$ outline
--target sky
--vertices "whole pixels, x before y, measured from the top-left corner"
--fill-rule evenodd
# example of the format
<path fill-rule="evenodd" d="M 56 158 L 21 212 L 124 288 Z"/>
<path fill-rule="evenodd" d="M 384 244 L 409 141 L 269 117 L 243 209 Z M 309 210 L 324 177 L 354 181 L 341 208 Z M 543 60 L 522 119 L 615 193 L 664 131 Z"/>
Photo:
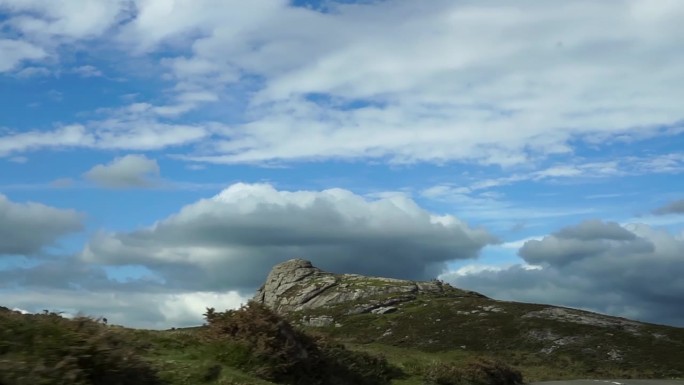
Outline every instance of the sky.
<path fill-rule="evenodd" d="M 552 1 L 387 0 L 383 1 L 185 0 L 0 0 L 0 305 L 29 312 L 51 311 L 107 317 L 111 323 L 157 329 L 200 324 L 206 307 L 235 308 L 249 299 L 275 264 L 299 256 L 326 270 L 419 280 L 436 278 L 499 299 L 567 306 L 650 322 L 684 327 L 684 89 L 684 2 L 678 0 Z"/>

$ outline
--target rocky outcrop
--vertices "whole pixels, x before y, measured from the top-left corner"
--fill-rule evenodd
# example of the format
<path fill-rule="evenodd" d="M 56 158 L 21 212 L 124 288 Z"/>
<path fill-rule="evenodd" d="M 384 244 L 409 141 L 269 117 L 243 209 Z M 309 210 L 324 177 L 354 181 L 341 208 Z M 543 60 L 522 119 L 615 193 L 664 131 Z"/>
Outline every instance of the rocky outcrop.
<path fill-rule="evenodd" d="M 482 296 L 476 293 L 459 290 L 439 281 L 431 281 L 423 282 L 388 278 L 370 277 L 353 274 L 333 274 L 314 267 L 310 261 L 300 259 L 293 259 L 277 265 L 270 272 L 265 283 L 258 291 L 253 300 L 263 304 L 279 313 L 334 306 L 342 303 L 359 302 L 350 308 L 349 313 L 364 313 L 383 308 L 397 309 L 393 305 L 414 299 L 421 294 L 443 294 L 448 293 L 455 296 Z"/>
<path fill-rule="evenodd" d="M 373 343 L 386 346 L 435 351 L 456 351 L 477 356 L 492 354 L 496 356 L 511 349 L 532 360 L 533 366 L 546 361 L 556 369 L 556 363 L 570 360 L 574 363 L 564 375 L 577 375 L 576 368 L 587 368 L 586 375 L 595 375 L 597 368 L 616 368 L 621 374 L 624 367 L 631 373 L 635 369 L 650 376 L 683 376 L 684 366 L 680 352 L 684 351 L 684 329 L 648 324 L 575 309 L 540 304 L 500 301 L 459 289 L 438 281 L 421 282 L 346 274 L 334 274 L 321 270 L 305 260 L 294 259 L 275 266 L 254 299 L 283 315 L 290 322 L 306 330 L 354 344 Z"/>
<path fill-rule="evenodd" d="M 541 310 L 530 312 L 522 316 L 522 318 L 537 318 L 548 319 L 607 328 L 620 328 L 636 335 L 642 324 L 638 322 L 622 318 L 606 316 L 579 310 L 557 307 L 549 307 Z"/>

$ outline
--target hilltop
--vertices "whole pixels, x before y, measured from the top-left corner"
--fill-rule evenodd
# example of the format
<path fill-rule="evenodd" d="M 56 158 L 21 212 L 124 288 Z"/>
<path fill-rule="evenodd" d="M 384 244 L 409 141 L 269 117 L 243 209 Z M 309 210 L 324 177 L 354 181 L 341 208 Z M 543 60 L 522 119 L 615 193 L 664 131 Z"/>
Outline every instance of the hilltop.
<path fill-rule="evenodd" d="M 470 291 L 459 289 L 439 281 L 424 282 L 325 272 L 303 259 L 294 259 L 275 266 L 253 300 L 269 307 L 295 324 L 366 350 L 411 355 L 406 352 L 421 352 L 426 354 L 454 356 L 484 355 L 497 357 L 527 369 L 528 374 L 534 378 L 615 376 L 624 377 L 679 377 L 684 375 L 684 329 L 651 324 L 574 309 L 548 305 L 501 301 Z"/>
<path fill-rule="evenodd" d="M 358 306 L 349 310 L 350 314 L 357 314 L 382 311 L 387 312 L 394 309 L 393 305 L 416 299 L 418 295 L 429 294 L 456 297 L 470 297 L 485 298 L 481 294 L 457 289 L 440 281 L 421 282 L 379 277 L 370 277 L 354 274 L 333 274 L 314 267 L 310 261 L 300 259 L 293 259 L 274 266 L 269 274 L 265 283 L 257 292 L 253 300 L 266 306 L 281 314 L 320 308 L 329 308 L 337 305 L 354 303 Z"/>

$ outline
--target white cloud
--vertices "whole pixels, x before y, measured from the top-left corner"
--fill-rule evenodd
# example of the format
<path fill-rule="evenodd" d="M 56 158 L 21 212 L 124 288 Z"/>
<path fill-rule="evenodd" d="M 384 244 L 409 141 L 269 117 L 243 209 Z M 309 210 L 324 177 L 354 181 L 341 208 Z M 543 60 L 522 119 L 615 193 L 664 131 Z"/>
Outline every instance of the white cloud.
<path fill-rule="evenodd" d="M 0 0 L 0 10 L 10 11 L 10 17 L 6 22 L 6 24 L 32 39 L 46 43 L 58 38 L 83 39 L 97 37 L 106 31 L 126 12 L 130 11 L 130 1 L 124 0 L 113 0 L 104 2 L 83 0 L 63 0 L 58 2 L 35 0 Z"/>
<path fill-rule="evenodd" d="M 678 102 L 684 95 L 682 87 L 671 87 L 684 76 L 679 36 L 684 4 L 643 0 L 552 2 L 520 1 L 514 6 L 503 0 L 481 4 L 436 0 L 423 4 L 402 0 L 356 4 L 329 4 L 330 13 L 292 6 L 289 2 L 260 0 L 248 2 L 207 0 L 89 2 L 70 0 L 56 4 L 34 0 L 1 0 L 0 7 L 10 12 L 8 25 L 31 42 L 46 47 L 97 38 L 125 52 L 133 51 L 147 60 L 157 60 L 164 70 L 160 77 L 169 82 L 169 104 L 149 107 L 150 119 L 134 130 L 139 133 L 147 123 L 158 126 L 151 138 L 180 125 L 157 121 L 157 117 L 176 119 L 209 103 L 220 103 L 237 111 L 234 125 L 207 133 L 202 122 L 180 124 L 184 138 L 169 143 L 202 143 L 185 159 L 218 163 L 268 163 L 318 159 L 374 158 L 395 163 L 463 161 L 507 166 L 534 163 L 552 154 L 572 155 L 574 147 L 583 142 L 598 146 L 605 142 L 639 140 L 656 135 L 674 135 L 682 132 L 682 117 Z M 563 164 L 544 171 L 538 178 L 620 174 L 611 164 L 598 165 L 594 170 Z M 663 159 L 642 167 L 677 172 L 683 170 L 678 159 Z M 125 134 L 126 143 L 116 144 L 121 148 L 138 143 Z M 127 119 L 118 118 L 117 128 L 126 127 Z M 149 142 L 144 148 L 161 148 Z"/>
<path fill-rule="evenodd" d="M 0 138 L 0 156 L 6 156 L 13 153 L 27 151 L 47 147 L 64 147 L 85 146 L 90 145 L 94 142 L 94 138 L 87 131 L 82 125 L 71 125 L 58 128 L 52 131 L 32 131 L 6 135 Z"/>
<path fill-rule="evenodd" d="M 543 236 L 530 236 L 532 237 L 527 237 L 523 239 L 512 241 L 502 243 L 499 247 L 507 249 L 513 249 L 517 250 L 521 248 L 523 245 L 529 241 L 535 240 L 539 240 L 543 239 Z"/>
<path fill-rule="evenodd" d="M 436 202 L 447 203 L 453 206 L 453 211 L 467 217 L 474 217 L 493 228 L 509 230 L 519 228 L 521 219 L 528 221 L 537 221 L 553 218 L 578 216 L 595 212 L 594 208 L 575 205 L 571 207 L 560 207 L 556 205 L 543 207 L 538 204 L 522 205 L 518 202 L 508 200 L 505 195 L 487 189 L 505 184 L 501 180 L 493 179 L 475 182 L 469 186 L 463 186 L 447 184 L 439 184 L 426 188 L 419 192 L 420 196 Z M 516 176 L 500 178 L 509 183 L 514 179 L 519 180 Z M 526 222 L 525 226 L 532 225 Z"/>
<path fill-rule="evenodd" d="M 66 289 L 32 289 L 28 290 L 3 292 L 3 304 L 34 313 L 41 313 L 43 309 L 73 315 L 80 314 L 95 317 L 104 317 L 108 319 L 108 323 L 130 327 L 157 329 L 165 329 L 173 327 L 185 327 L 201 325 L 204 321 L 202 315 L 208 307 L 214 307 L 218 310 L 235 309 L 250 299 L 236 292 L 194 292 L 172 293 L 130 292 L 102 291 L 82 291 Z"/>
<path fill-rule="evenodd" d="M 161 122 L 148 111 L 136 114 L 132 113 L 127 117 L 113 116 L 107 119 L 88 122 L 86 126 L 79 124 L 68 125 L 45 131 L 38 130 L 12 133 L 0 137 L 0 157 L 18 153 L 43 149 L 86 148 L 112 150 L 120 149 L 137 151 L 150 150 L 158 150 L 197 142 L 209 136 L 212 124 L 207 124 L 208 127 L 184 124 L 177 124 Z"/>
<path fill-rule="evenodd" d="M 93 238 L 82 252 L 83 261 L 105 264 L 141 264 L 161 273 L 168 281 L 178 285 L 191 285 L 192 290 L 255 288 L 262 282 L 272 265 L 293 257 L 309 258 L 323 268 L 335 271 L 417 278 L 431 278 L 441 271 L 445 263 L 452 260 L 474 258 L 485 245 L 495 243 L 496 239 L 485 230 L 471 227 L 454 217 L 433 215 L 419 207 L 412 200 L 399 196 L 374 200 L 368 200 L 349 191 L 338 189 L 319 191 L 279 191 L 269 185 L 234 184 L 211 199 L 204 199 L 183 208 L 176 214 L 156 223 L 151 227 L 127 233 L 101 234 Z"/>
<path fill-rule="evenodd" d="M 230 163 L 327 158 L 385 157 L 394 162 L 442 162 L 454 160 L 516 165 L 539 156 L 570 152 L 572 138 L 593 142 L 636 139 L 666 132 L 681 132 L 681 127 L 671 126 L 682 119 L 677 103 L 682 90 L 668 86 L 682 77 L 679 41 L 664 29 L 681 30 L 677 16 L 684 14 L 684 5 L 652 5 L 646 1 L 624 1 L 608 4 L 584 1 L 570 3 L 544 2 L 522 2 L 513 7 L 504 1 L 482 5 L 433 0 L 428 7 L 403 0 L 362 5 L 333 5 L 334 11 L 327 14 L 291 7 L 284 2 L 255 2 L 236 15 L 229 1 L 213 7 L 193 6 L 184 1 L 171 5 L 146 1 L 137 18 L 125 28 L 124 36 L 149 51 L 162 42 L 191 45 L 191 54 L 168 59 L 172 73 L 184 86 L 212 84 L 214 91 L 241 78 L 239 74 L 263 77 L 264 85 L 252 100 L 251 123 L 230 129 L 229 138 L 216 144 L 213 152 L 191 157 L 199 161 Z M 550 169 L 548 176 L 575 175 L 578 169 Z M 642 58 L 659 57 L 657 64 Z M 353 103 L 363 108 L 344 107 Z"/>
<path fill-rule="evenodd" d="M 643 174 L 652 173 L 681 173 L 684 169 L 684 153 L 674 153 L 670 154 L 666 154 L 645 158 L 634 157 L 630 159 L 634 164 L 636 170 Z"/>
<path fill-rule="evenodd" d="M 24 79 L 32 78 L 47 77 L 53 73 L 45 67 L 26 67 L 15 73 L 16 77 Z"/>
<path fill-rule="evenodd" d="M 92 122 L 91 127 L 96 136 L 97 141 L 93 147 L 105 149 L 152 150 L 193 143 L 210 136 L 208 128 L 197 125 L 165 123 L 152 117 L 144 116 L 123 118 L 115 117 L 103 121 Z"/>
<path fill-rule="evenodd" d="M 49 69 L 32 67 L 21 69 L 22 65 L 28 61 L 42 60 L 57 64 L 60 50 L 66 47 L 73 48 L 82 41 L 100 37 L 124 17 L 131 15 L 133 1 L 125 0 L 114 0 L 101 2 L 84 0 L 43 1 L 39 0 L 0 0 L 0 12 L 6 16 L 2 22 L 3 34 L 10 36 L 19 36 L 20 40 L 3 39 L 0 35 L 0 73 L 13 70 L 18 70 L 17 76 L 21 77 L 44 76 L 50 73 Z"/>
<path fill-rule="evenodd" d="M 251 297 L 242 296 L 238 292 L 232 291 L 227 292 L 192 292 L 162 296 L 160 303 L 161 303 L 160 310 L 163 315 L 167 324 L 186 325 L 197 325 L 203 323 L 202 316 L 208 307 L 212 307 L 219 311 L 238 308 L 241 305 L 246 303 Z"/>
<path fill-rule="evenodd" d="M 440 276 L 440 279 L 449 278 L 453 276 L 464 276 L 486 272 L 495 272 L 503 270 L 507 266 L 488 265 L 474 264 L 470 264 L 461 267 L 456 270 Z"/>
<path fill-rule="evenodd" d="M 103 74 L 100 70 L 95 67 L 91 65 L 84 65 L 75 68 L 71 71 L 76 74 L 77 74 L 82 77 L 86 78 L 95 77 L 99 77 L 103 76 Z"/>
<path fill-rule="evenodd" d="M 147 158 L 143 155 L 125 155 L 127 156 L 117 158 L 105 165 L 96 165 L 90 170 L 83 174 L 85 178 L 94 182 L 103 187 L 118 188 L 141 187 L 151 187 L 159 182 L 160 169 L 156 160 Z"/>
<path fill-rule="evenodd" d="M 3 52 L 0 56 L 0 73 L 10 71 L 16 68 L 21 63 L 26 60 L 36 60 L 44 58 L 47 54 L 43 49 L 28 42 L 18 40 L 0 39 L 0 52 Z"/>
<path fill-rule="evenodd" d="M 514 266 L 521 269 L 529 271 L 530 270 L 541 270 L 543 267 L 536 265 L 524 264 L 520 265 L 502 264 L 495 265 L 493 264 L 467 264 L 452 271 L 448 271 L 440 275 L 438 278 L 442 280 L 448 280 L 452 281 L 457 277 L 463 277 L 474 276 L 485 273 L 493 273 L 502 272 L 507 270 Z"/>
<path fill-rule="evenodd" d="M 640 157 L 633 156 L 613 159 L 608 161 L 597 161 L 581 163 L 577 160 L 562 164 L 557 164 L 524 173 L 515 173 L 501 177 L 480 179 L 472 178 L 460 185 L 443 183 L 429 187 L 421 191 L 421 195 L 431 199 L 488 203 L 498 196 L 490 189 L 525 182 L 559 182 L 570 183 L 590 179 L 659 174 L 676 174 L 684 171 L 684 154 L 672 153 Z M 608 198 L 620 196 L 615 194 L 598 194 L 584 197 L 588 199 Z"/>

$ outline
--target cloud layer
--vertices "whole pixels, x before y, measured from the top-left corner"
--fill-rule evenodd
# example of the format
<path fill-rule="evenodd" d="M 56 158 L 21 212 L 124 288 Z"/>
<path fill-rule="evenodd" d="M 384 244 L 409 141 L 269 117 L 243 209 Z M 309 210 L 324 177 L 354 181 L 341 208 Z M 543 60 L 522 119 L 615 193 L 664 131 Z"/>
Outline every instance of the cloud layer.
<path fill-rule="evenodd" d="M 74 142 L 65 140 L 63 129 L 41 134 L 58 138 L 44 141 L 38 133 L 4 138 L 15 151 L 56 146 L 80 146 L 100 148 L 157 149 L 175 145 L 202 143 L 179 156 L 197 161 L 228 163 L 374 158 L 396 163 L 459 161 L 514 166 L 556 155 L 569 155 L 578 143 L 598 144 L 682 133 L 683 117 L 677 101 L 684 98 L 682 87 L 673 87 L 684 75 L 684 58 L 678 37 L 683 34 L 684 3 L 676 1 L 622 0 L 608 3 L 585 0 L 571 2 L 497 1 L 482 4 L 437 0 L 422 4 L 404 0 L 350 4 L 329 3 L 325 10 L 296 7 L 285 1 L 150 1 L 114 1 L 103 4 L 72 0 L 59 7 L 36 1 L 2 0 L 0 8 L 11 13 L 5 24 L 16 52 L 0 67 L 18 70 L 21 60 L 57 56 L 63 51 L 79 50 L 77 42 L 104 43 L 123 52 L 131 52 L 163 69 L 160 78 L 167 82 L 167 99 L 158 105 L 148 101 L 127 106 L 133 109 L 147 108 L 144 118 L 131 119 L 118 117 L 88 124 Z M 204 121 L 178 122 L 186 113 L 217 105 L 230 112 L 230 124 Z M 0 140 L 0 154 L 8 152 Z"/>
<path fill-rule="evenodd" d="M 235 184 L 214 197 L 186 206 L 178 213 L 147 228 L 127 233 L 101 234 L 92 239 L 82 253 L 83 261 L 119 265 L 144 265 L 159 273 L 171 286 L 182 286 L 187 289 L 254 289 L 260 285 L 274 264 L 295 257 L 303 257 L 330 271 L 411 278 L 430 278 L 441 272 L 448 261 L 475 258 L 485 245 L 497 242 L 486 230 L 472 228 L 452 216 L 436 216 L 422 209 L 409 199 L 400 197 L 369 201 L 346 190 L 336 189 L 321 191 L 279 191 L 269 185 Z"/>
<path fill-rule="evenodd" d="M 443 277 L 461 287 L 480 291 L 496 298 L 542 303 L 551 303 L 588 309 L 648 321 L 684 326 L 684 309 L 680 306 L 684 293 L 684 264 L 681 259 L 684 254 L 684 234 L 674 234 L 641 224 L 620 225 L 611 222 L 587 221 L 578 225 L 565 228 L 540 240 L 528 240 L 518 252 L 524 261 L 536 268 L 517 265 L 507 268 L 491 269 L 447 275 Z"/>

